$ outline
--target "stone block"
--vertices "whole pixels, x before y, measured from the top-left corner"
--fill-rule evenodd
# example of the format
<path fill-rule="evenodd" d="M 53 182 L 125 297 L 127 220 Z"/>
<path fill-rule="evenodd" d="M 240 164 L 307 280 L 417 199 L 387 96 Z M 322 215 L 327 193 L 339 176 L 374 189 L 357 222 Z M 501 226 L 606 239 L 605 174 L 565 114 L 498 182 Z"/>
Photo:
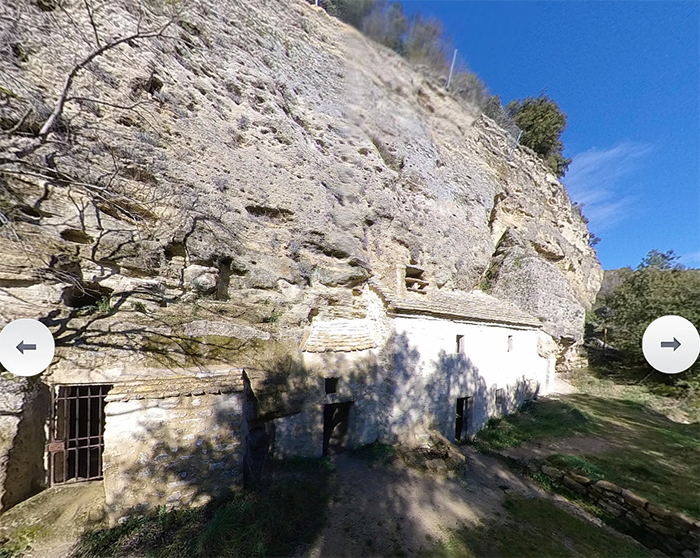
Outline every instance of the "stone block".
<path fill-rule="evenodd" d="M 598 504 L 601 508 L 609 514 L 615 517 L 618 517 L 622 515 L 623 511 L 614 507 L 604 500 L 601 499 Z"/>
<path fill-rule="evenodd" d="M 607 491 L 615 493 L 622 493 L 622 489 L 616 485 L 607 481 L 603 480 L 598 480 L 600 481 L 596 481 L 595 486 Z"/>
<path fill-rule="evenodd" d="M 675 531 L 655 521 L 652 520 L 645 523 L 648 527 L 656 532 L 671 538 L 675 533 Z"/>
<path fill-rule="evenodd" d="M 568 488 L 578 493 L 583 494 L 587 493 L 585 487 L 574 480 L 568 475 L 565 475 L 562 480 L 562 483 Z"/>
<path fill-rule="evenodd" d="M 621 494 L 625 501 L 633 506 L 640 508 L 644 508 L 648 501 L 645 499 L 628 490 L 623 489 Z"/>
<path fill-rule="evenodd" d="M 700 534 L 700 520 L 689 516 L 679 512 L 673 512 L 669 517 L 677 524 L 688 530 L 692 533 L 696 535 Z"/>
<path fill-rule="evenodd" d="M 664 507 L 649 503 L 646 507 L 647 511 L 653 515 L 657 517 L 664 518 L 668 517 L 674 513 Z"/>
<path fill-rule="evenodd" d="M 616 500 L 606 499 L 606 504 L 622 513 L 626 513 L 628 511 L 627 510 L 624 505 L 621 504 L 615 501 Z"/>
<path fill-rule="evenodd" d="M 556 468 L 545 465 L 544 464 L 541 468 L 542 473 L 556 480 L 561 480 L 564 475 L 563 471 Z"/>
<path fill-rule="evenodd" d="M 567 474 L 569 475 L 568 476 L 578 483 L 583 485 L 587 485 L 591 483 L 590 479 L 584 476 L 576 474 L 576 473 L 571 472 Z"/>
<path fill-rule="evenodd" d="M 651 517 L 649 513 L 645 510 L 641 508 L 636 508 L 636 507 L 632 509 L 632 513 L 636 516 L 643 519 L 647 519 Z"/>

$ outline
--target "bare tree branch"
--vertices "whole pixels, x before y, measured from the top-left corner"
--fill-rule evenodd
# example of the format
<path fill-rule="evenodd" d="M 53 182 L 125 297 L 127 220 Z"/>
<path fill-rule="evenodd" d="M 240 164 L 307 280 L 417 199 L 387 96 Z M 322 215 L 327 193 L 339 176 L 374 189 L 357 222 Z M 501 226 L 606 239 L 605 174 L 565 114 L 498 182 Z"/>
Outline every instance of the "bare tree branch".
<path fill-rule="evenodd" d="M 95 37 L 95 41 L 98 48 L 101 47 L 98 33 L 96 24 L 93 17 L 93 13 L 88 0 L 84 0 L 84 4 L 89 17 L 90 23 Z"/>
<path fill-rule="evenodd" d="M 30 106 L 30 108 L 26 110 L 26 111 L 17 123 L 11 128 L 7 130 L 2 130 L 1 133 L 6 134 L 11 134 L 18 130 L 22 125 L 25 121 L 26 119 L 31 113 L 33 109 Z"/>
<path fill-rule="evenodd" d="M 135 33 L 106 44 L 92 52 L 80 62 L 73 67 L 66 78 L 61 94 L 54 110 L 42 127 L 39 133 L 40 137 L 44 138 L 51 132 L 62 113 L 72 84 L 77 74 L 83 69 L 93 60 L 107 51 L 129 41 L 156 37 L 161 36 L 164 32 L 174 21 L 176 17 L 172 17 L 169 21 L 159 28 L 160 29 L 144 32 L 138 31 Z"/>

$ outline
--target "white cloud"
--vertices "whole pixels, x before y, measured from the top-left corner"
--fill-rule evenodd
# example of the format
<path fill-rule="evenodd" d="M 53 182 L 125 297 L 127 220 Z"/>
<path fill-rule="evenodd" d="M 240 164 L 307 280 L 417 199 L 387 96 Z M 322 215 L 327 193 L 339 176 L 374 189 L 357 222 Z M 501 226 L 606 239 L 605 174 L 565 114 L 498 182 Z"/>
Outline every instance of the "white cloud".
<path fill-rule="evenodd" d="M 700 250 L 688 253 L 681 255 L 678 261 L 687 267 L 694 268 L 700 268 Z"/>
<path fill-rule="evenodd" d="M 591 223 L 591 228 L 597 232 L 610 228 L 630 216 L 637 199 L 626 191 L 623 178 L 640 168 L 645 156 L 654 150 L 649 144 L 637 144 L 625 142 L 606 150 L 591 149 L 572 157 L 572 162 L 564 179 L 569 194 L 574 201 L 584 204 L 583 212 Z"/>

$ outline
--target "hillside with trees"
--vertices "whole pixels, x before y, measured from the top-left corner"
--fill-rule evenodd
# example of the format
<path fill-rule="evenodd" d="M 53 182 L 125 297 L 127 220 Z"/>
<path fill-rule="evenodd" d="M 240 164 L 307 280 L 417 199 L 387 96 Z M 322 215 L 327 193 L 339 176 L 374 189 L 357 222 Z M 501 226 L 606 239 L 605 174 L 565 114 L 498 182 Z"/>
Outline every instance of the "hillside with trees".
<path fill-rule="evenodd" d="M 700 365 L 696 364 L 685 372 L 671 376 L 654 371 L 645 361 L 642 351 L 642 337 L 646 328 L 654 319 L 666 315 L 676 315 L 684 317 L 700 329 L 700 270 L 686 268 L 678 262 L 678 257 L 672 249 L 664 253 L 657 250 L 651 250 L 635 269 L 625 268 L 607 271 L 593 313 L 589 315 L 588 324 L 589 341 L 597 339 L 596 347 L 603 340 L 619 353 L 596 352 L 599 366 L 613 366 L 629 378 L 637 378 L 641 372 L 653 383 L 671 384 L 692 391 L 700 390 Z"/>

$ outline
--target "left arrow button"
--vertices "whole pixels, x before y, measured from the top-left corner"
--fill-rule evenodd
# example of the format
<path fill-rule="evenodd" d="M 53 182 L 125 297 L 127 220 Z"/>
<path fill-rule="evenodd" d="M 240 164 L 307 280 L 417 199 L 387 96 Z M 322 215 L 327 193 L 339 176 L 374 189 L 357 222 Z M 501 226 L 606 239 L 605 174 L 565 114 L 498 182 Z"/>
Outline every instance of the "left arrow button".
<path fill-rule="evenodd" d="M 17 345 L 16 349 L 17 348 L 23 355 L 25 350 L 29 351 L 32 350 L 36 350 L 36 344 L 25 344 L 23 340 Z"/>
<path fill-rule="evenodd" d="M 34 376 L 44 371 L 51 363 L 54 357 L 55 343 L 52 333 L 45 325 L 37 320 L 26 318 L 21 318 L 8 323 L 0 330 L 0 363 L 8 372 L 20 376 Z"/>

